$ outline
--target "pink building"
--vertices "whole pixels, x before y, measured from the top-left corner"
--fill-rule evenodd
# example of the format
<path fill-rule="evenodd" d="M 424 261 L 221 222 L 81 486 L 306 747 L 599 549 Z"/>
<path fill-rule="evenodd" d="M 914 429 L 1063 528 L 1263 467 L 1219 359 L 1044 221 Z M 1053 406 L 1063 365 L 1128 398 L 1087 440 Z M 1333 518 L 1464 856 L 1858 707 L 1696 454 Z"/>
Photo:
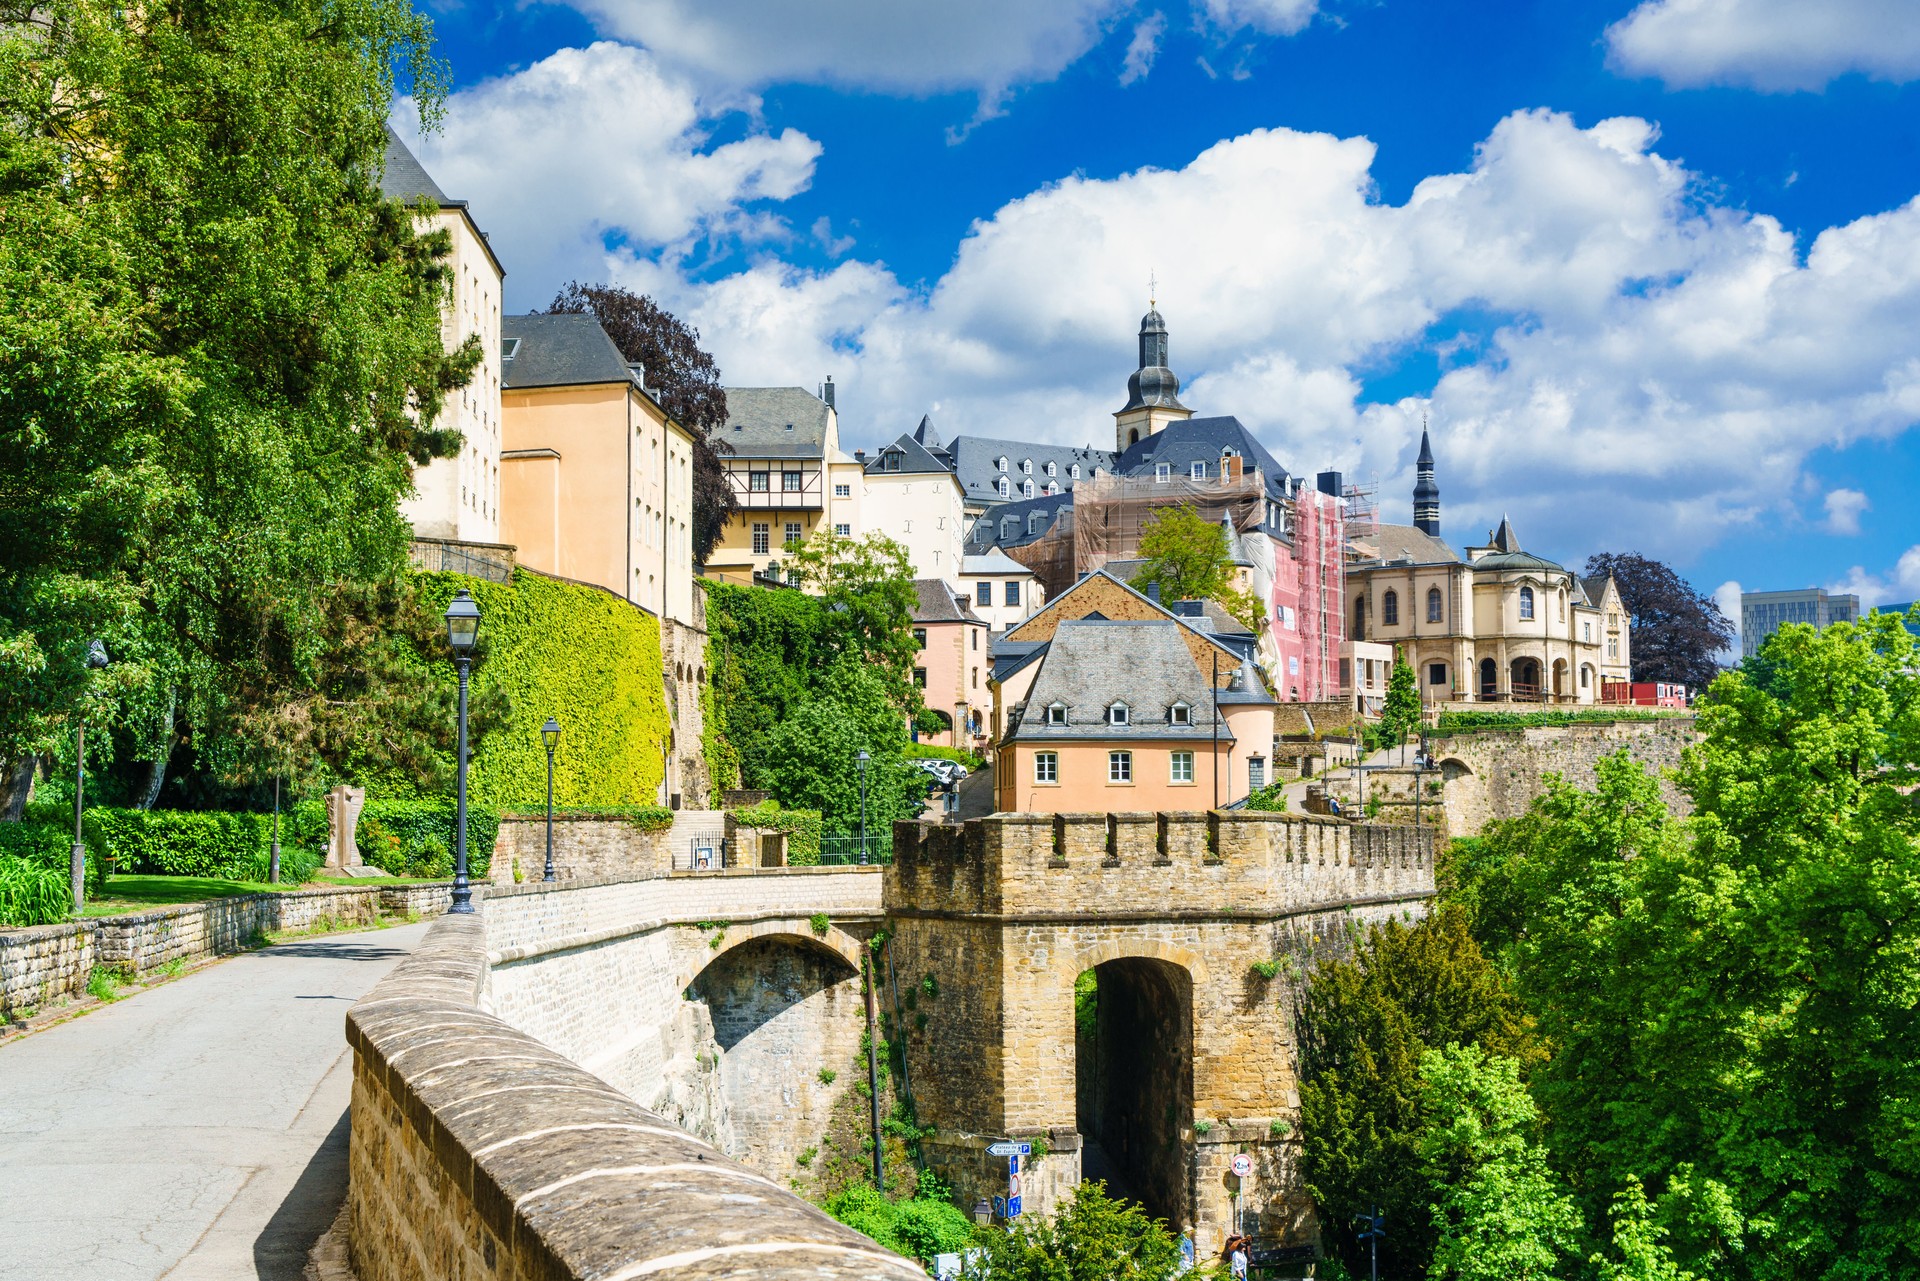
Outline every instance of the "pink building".
<path fill-rule="evenodd" d="M 915 580 L 919 601 L 913 618 L 913 633 L 920 650 L 915 658 L 914 680 L 927 707 L 942 717 L 948 727 L 944 736 L 952 747 L 972 748 L 976 737 L 983 737 L 991 707 L 987 621 L 975 614 L 966 594 L 938 578 Z"/>

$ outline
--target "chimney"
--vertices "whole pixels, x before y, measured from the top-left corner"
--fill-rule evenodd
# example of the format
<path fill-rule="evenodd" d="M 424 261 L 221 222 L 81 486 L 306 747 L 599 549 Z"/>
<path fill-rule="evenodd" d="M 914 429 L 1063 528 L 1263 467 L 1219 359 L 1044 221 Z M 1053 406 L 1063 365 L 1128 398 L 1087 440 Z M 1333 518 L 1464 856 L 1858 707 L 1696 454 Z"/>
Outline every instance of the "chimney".
<path fill-rule="evenodd" d="M 856 449 L 854 453 L 855 461 L 864 465 L 866 458 L 866 451 L 863 449 Z M 831 400 L 829 396 L 827 403 L 831 405 Z"/>
<path fill-rule="evenodd" d="M 835 389 L 832 377 L 828 376 L 822 388 L 821 398 L 829 408 L 836 408 Z"/>
<path fill-rule="evenodd" d="M 1161 596 L 1160 587 L 1157 582 L 1151 582 L 1147 587 L 1146 592 L 1147 598 L 1157 604 L 1161 603 Z"/>
<path fill-rule="evenodd" d="M 1337 498 L 1343 495 L 1343 478 L 1342 473 L 1335 471 L 1323 471 L 1316 476 L 1316 487 L 1320 493 Z"/>

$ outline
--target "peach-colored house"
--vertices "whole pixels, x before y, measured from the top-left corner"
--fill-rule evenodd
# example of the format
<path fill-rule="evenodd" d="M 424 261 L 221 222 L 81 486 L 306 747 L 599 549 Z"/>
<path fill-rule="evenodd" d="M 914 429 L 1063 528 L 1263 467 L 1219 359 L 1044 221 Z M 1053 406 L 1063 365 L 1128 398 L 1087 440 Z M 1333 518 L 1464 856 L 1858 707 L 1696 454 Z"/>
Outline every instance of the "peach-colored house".
<path fill-rule="evenodd" d="M 996 749 L 996 809 L 1005 812 L 1116 812 L 1211 809 L 1235 804 L 1269 780 L 1276 702 L 1253 661 L 1110 576 L 1097 572 L 1074 585 L 999 643 L 996 724 L 1004 723 Z"/>
<path fill-rule="evenodd" d="M 913 632 L 920 649 L 915 661 L 914 678 L 927 707 L 948 719 L 952 747 L 973 747 L 975 737 L 984 735 L 991 707 L 989 625 L 974 612 L 964 592 L 936 577 L 914 582 L 920 599 L 913 620 Z"/>
<path fill-rule="evenodd" d="M 644 388 L 644 371 L 631 367 L 595 319 L 585 314 L 543 314 L 503 318 L 503 540 L 517 546 L 520 563 L 551 574 L 602 586 L 659 616 L 683 623 L 694 622 L 692 547 L 692 438 Z"/>

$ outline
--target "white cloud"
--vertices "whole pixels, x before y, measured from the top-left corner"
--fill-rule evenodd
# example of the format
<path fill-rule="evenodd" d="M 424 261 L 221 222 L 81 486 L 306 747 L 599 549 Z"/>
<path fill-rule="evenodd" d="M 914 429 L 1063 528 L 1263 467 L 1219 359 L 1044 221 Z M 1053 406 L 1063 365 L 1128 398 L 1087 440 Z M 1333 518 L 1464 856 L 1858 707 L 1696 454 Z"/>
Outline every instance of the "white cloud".
<path fill-rule="evenodd" d="M 1881 575 L 1869 574 L 1860 565 L 1853 566 L 1845 578 L 1827 586 L 1827 591 L 1859 595 L 1863 610 L 1884 604 L 1909 602 L 1920 598 L 1920 545 L 1915 545 L 1904 552 L 1890 571 Z"/>
<path fill-rule="evenodd" d="M 1826 515 L 1824 525 L 1828 532 L 1845 535 L 1856 535 L 1861 532 L 1860 517 L 1871 505 L 1867 496 L 1859 490 L 1841 488 L 1829 492 L 1825 497 L 1824 504 Z"/>
<path fill-rule="evenodd" d="M 1733 625 L 1734 633 L 1729 645 L 1716 656 L 1723 665 L 1737 661 L 1742 652 L 1742 637 L 1743 617 L 1741 607 L 1742 584 L 1736 580 L 1725 581 L 1711 593 L 1711 598 L 1720 611 Z"/>
<path fill-rule="evenodd" d="M 1149 74 L 1159 50 L 1161 38 L 1168 24 L 1164 13 L 1156 11 L 1137 25 L 1127 48 L 1119 83 L 1124 86 L 1142 80 Z"/>
<path fill-rule="evenodd" d="M 1199 412 L 1237 414 L 1297 473 L 1332 466 L 1382 485 L 1386 518 L 1404 520 L 1420 414 L 1432 414 L 1447 533 L 1463 543 L 1510 511 L 1529 547 L 1569 558 L 1628 548 L 1684 562 L 1706 544 L 1794 515 L 1809 452 L 1900 432 L 1920 421 L 1920 201 L 1824 231 L 1804 247 L 1767 215 L 1706 203 L 1700 178 L 1659 154 L 1654 127 L 1630 118 L 1580 126 L 1556 112 L 1518 112 L 1495 125 L 1466 172 L 1429 176 L 1398 206 L 1377 199 L 1371 141 L 1273 128 L 1218 142 L 1180 169 L 1066 178 L 1009 202 L 969 230 L 946 273 L 924 288 L 904 285 L 885 264 L 852 256 L 821 272 L 780 262 L 781 226 L 753 203 L 805 185 L 818 147 L 801 135 L 755 136 L 707 149 L 704 101 L 635 53 L 595 47 L 672 110 L 635 113 L 620 86 L 539 66 L 510 81 L 455 96 L 436 176 L 493 228 L 521 301 L 540 301 L 566 276 L 612 276 L 652 294 L 698 327 L 731 384 L 812 384 L 834 374 L 849 445 L 884 441 L 932 411 L 943 430 L 1104 445 L 1123 395 L 1149 268 L 1156 271 L 1186 401 Z M 1444 349 L 1437 384 L 1396 404 L 1368 403 L 1363 381 L 1425 347 Z M 1429 327 L 1462 314 L 1503 318 L 1458 342 Z M 532 142 L 504 158 L 499 134 L 523 109 Z M 740 269 L 715 276 L 711 254 L 746 245 Z M 465 118 L 484 106 L 492 125 Z"/>
<path fill-rule="evenodd" d="M 1876 79 L 1900 82 L 1920 77 L 1920 23 L 1911 0 L 1645 0 L 1606 32 L 1611 64 L 1625 73 L 1659 77 L 1670 86 L 1735 85 L 1770 91 L 1817 90 L 1840 75 L 1858 71 Z"/>
<path fill-rule="evenodd" d="M 1305 28 L 1318 10 L 1318 0 L 1197 0 L 1196 8 L 1208 23 L 1219 31 L 1230 33 L 1246 29 L 1269 35 L 1292 35 Z"/>
<path fill-rule="evenodd" d="M 707 146 L 710 121 L 748 103 L 703 100 L 686 80 L 663 70 L 647 51 L 604 41 L 584 49 L 563 49 L 518 73 L 486 81 L 451 96 L 442 132 L 421 139 L 410 101 L 396 103 L 393 120 L 444 191 L 473 201 L 474 214 L 507 268 L 509 294 L 522 306 L 543 300 L 567 276 L 596 274 L 608 240 L 679 247 L 722 234 L 752 238 L 783 230 L 746 208 L 759 200 L 785 200 L 808 187 L 820 145 L 792 128 L 775 135 L 759 132 L 716 147 Z"/>

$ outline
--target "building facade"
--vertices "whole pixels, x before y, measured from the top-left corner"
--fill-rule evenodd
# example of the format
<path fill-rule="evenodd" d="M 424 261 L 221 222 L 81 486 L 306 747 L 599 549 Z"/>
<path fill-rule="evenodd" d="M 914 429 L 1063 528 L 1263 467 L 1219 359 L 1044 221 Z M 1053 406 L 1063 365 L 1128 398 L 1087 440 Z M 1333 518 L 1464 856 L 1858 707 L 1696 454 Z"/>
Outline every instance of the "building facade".
<path fill-rule="evenodd" d="M 503 269 L 475 222 L 466 201 L 448 198 L 389 125 L 381 193 L 415 207 L 423 201 L 435 211 L 420 218 L 425 228 L 447 232 L 453 249 L 445 265 L 451 279 L 450 294 L 442 307 L 442 337 L 448 352 L 477 337 L 483 357 L 466 386 L 447 395 L 435 426 L 459 431 L 464 439 L 457 456 L 433 460 L 414 471 L 414 495 L 401 503 L 401 512 L 420 537 L 480 543 L 501 542 L 503 421 L 500 354 Z"/>
<path fill-rule="evenodd" d="M 975 614 L 966 595 L 940 578 L 922 578 L 915 581 L 918 600 L 911 627 L 918 650 L 912 677 L 926 707 L 945 720 L 949 745 L 961 748 L 982 747 L 991 710 L 989 626 Z"/>
<path fill-rule="evenodd" d="M 593 316 L 581 314 L 509 316 L 502 323 L 505 539 L 517 546 L 520 563 L 550 574 L 602 586 L 662 618 L 686 624 L 695 622 L 692 551 L 692 437 L 645 391 L 642 372 L 630 366 Z"/>
<path fill-rule="evenodd" d="M 1835 622 L 1858 622 L 1862 614 L 1858 595 L 1829 593 L 1816 587 L 1796 590 L 1743 592 L 1741 596 L 1741 631 L 1743 656 L 1750 657 L 1756 655 L 1765 639 L 1787 623 L 1805 623 L 1821 630 Z M 1890 606 L 1882 609 L 1896 609 L 1902 607 Z"/>
<path fill-rule="evenodd" d="M 1030 569 L 996 550 L 983 555 L 964 557 L 960 587 L 972 602 L 974 611 L 996 633 L 1003 632 L 1030 618 L 1045 602 L 1045 592 Z"/>
<path fill-rule="evenodd" d="M 917 429 L 881 448 L 874 457 L 855 456 L 864 465 L 862 513 L 869 526 L 906 547 L 916 577 L 938 579 L 957 587 L 963 573 L 965 506 L 962 488 L 951 467 L 935 453 L 941 443 L 925 417 Z"/>
<path fill-rule="evenodd" d="M 833 386 L 829 379 L 818 395 L 797 387 L 728 388 L 728 422 L 713 435 L 736 505 L 704 568 L 710 578 L 749 583 L 777 569 L 787 556 L 786 547 L 804 543 L 822 529 L 855 539 L 864 535 L 861 507 L 865 486 L 863 464 L 841 452 Z"/>

